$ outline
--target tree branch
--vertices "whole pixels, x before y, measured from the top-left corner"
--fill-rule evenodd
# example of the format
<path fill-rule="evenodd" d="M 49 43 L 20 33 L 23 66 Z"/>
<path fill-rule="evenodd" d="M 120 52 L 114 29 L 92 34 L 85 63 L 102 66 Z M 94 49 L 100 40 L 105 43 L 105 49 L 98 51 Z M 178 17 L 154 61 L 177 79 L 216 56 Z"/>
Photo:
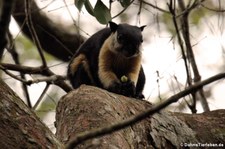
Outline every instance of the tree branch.
<path fill-rule="evenodd" d="M 41 74 L 43 73 L 43 69 L 40 65 L 40 67 L 35 67 L 23 66 L 15 64 L 4 63 L 0 63 L 1 66 L 8 70 L 18 71 L 26 74 Z"/>
<path fill-rule="evenodd" d="M 47 67 L 47 63 L 44 57 L 44 53 L 43 55 L 42 49 L 43 49 L 39 40 L 35 29 L 33 23 L 31 13 L 31 5 L 30 0 L 25 0 L 25 5 L 26 21 L 27 25 L 31 34 L 32 39 L 37 48 L 39 54 L 42 61 L 42 63 L 43 67 Z"/>
<path fill-rule="evenodd" d="M 150 108 L 144 112 L 140 114 L 129 118 L 120 122 L 112 124 L 112 125 L 101 128 L 96 129 L 92 131 L 86 132 L 79 134 L 67 144 L 66 149 L 72 149 L 83 142 L 93 138 L 98 137 L 120 130 L 124 128 L 132 125 L 144 119 L 145 118 L 158 112 L 169 105 L 176 102 L 181 98 L 193 92 L 195 92 L 199 89 L 200 89 L 204 86 L 220 79 L 225 78 L 225 73 L 220 73 L 205 80 L 197 83 L 193 85 L 188 87 L 184 90 L 172 96 L 166 100 L 158 104 L 154 105 Z"/>
<path fill-rule="evenodd" d="M 20 65 L 19 55 L 16 50 L 12 35 L 8 32 L 9 42 L 9 46 L 7 48 L 8 51 L 11 55 L 15 63 L 15 64 Z M 31 104 L 30 98 L 27 86 L 25 83 L 22 83 L 22 86 L 24 94 L 26 98 L 26 101 L 29 108 L 30 106 L 30 109 L 32 105 Z M 25 74 L 24 74 L 20 72 L 21 79 L 26 80 L 26 78 Z"/>
<path fill-rule="evenodd" d="M 148 2 L 144 1 L 142 1 L 143 3 L 148 5 L 155 9 L 156 9 L 164 13 L 170 13 L 168 11 L 161 8 Z"/>
<path fill-rule="evenodd" d="M 190 64 L 194 74 L 194 83 L 201 81 L 201 77 L 196 63 L 195 58 L 192 47 L 190 38 L 189 23 L 189 15 L 192 9 L 199 5 L 198 1 L 195 1 L 190 7 L 191 9 L 186 8 L 184 2 L 182 1 L 178 1 L 178 4 L 182 11 L 185 12 L 181 17 L 181 23 L 182 33 L 186 48 L 187 58 Z M 200 89 L 198 93 L 199 93 L 200 97 L 199 99 L 201 103 L 204 110 L 204 111 L 208 111 L 210 110 L 206 99 L 204 93 L 203 89 Z M 197 103 L 196 102 L 196 98 L 195 100 L 197 94 L 195 95 L 193 94 L 194 103 Z M 190 11 L 185 11 L 188 9 Z M 193 104 L 194 108 L 196 106 Z"/>
<path fill-rule="evenodd" d="M 132 0 L 128 6 L 126 7 L 120 12 L 111 18 L 113 19 L 117 17 L 127 10 L 127 8 L 135 1 L 133 0 Z"/>
<path fill-rule="evenodd" d="M 27 81 L 20 78 L 18 79 L 18 77 L 14 77 L 13 75 L 9 75 L 11 76 L 25 83 L 29 84 L 38 82 L 43 81 L 51 83 L 49 84 L 54 84 L 58 86 L 66 92 L 68 92 L 72 90 L 72 88 L 67 84 L 63 81 L 66 77 L 54 74 L 52 71 L 47 68 L 42 67 L 34 67 L 24 66 L 16 65 L 12 64 L 0 63 L 0 68 L 8 74 L 9 74 L 8 70 L 11 70 L 21 72 L 25 74 L 40 74 L 44 76 L 48 76 L 48 79 L 39 79 L 31 81 Z"/>
<path fill-rule="evenodd" d="M 50 19 L 45 15 L 43 14 L 36 4 L 34 0 L 28 0 L 31 5 L 31 15 L 34 28 L 37 34 L 37 36 L 42 46 L 43 50 L 61 60 L 65 61 L 69 61 L 72 56 L 82 43 L 83 43 L 84 39 L 81 35 L 74 33 L 72 33 L 69 31 L 56 24 Z M 23 24 L 26 18 L 25 7 L 25 0 L 16 0 L 15 7 L 13 14 L 13 16 L 18 24 L 22 30 L 23 33 L 32 40 L 31 32 L 30 31 L 27 24 Z"/>
<path fill-rule="evenodd" d="M 189 68 L 188 61 L 185 50 L 183 43 L 182 37 L 181 36 L 179 27 L 176 15 L 176 6 L 175 2 L 177 1 L 170 0 L 170 3 L 168 5 L 169 10 L 172 16 L 172 18 L 174 26 L 177 36 L 178 40 L 178 44 L 179 44 L 183 60 L 184 60 L 184 64 L 186 72 L 187 82 L 187 83 L 189 86 L 192 85 L 191 73 Z M 196 106 L 195 108 L 196 102 L 195 93 L 193 93 L 195 92 L 191 93 L 193 99 L 193 103 L 191 104 L 189 104 L 186 102 L 189 108 L 191 109 L 192 113 L 196 113 Z"/>
<path fill-rule="evenodd" d="M 222 13 L 224 13 L 225 11 L 225 9 L 217 8 L 219 9 L 210 8 L 206 6 L 203 4 L 201 4 L 202 7 L 206 9 L 211 11 L 219 13 L 217 12 Z"/>
<path fill-rule="evenodd" d="M 51 86 L 49 85 L 51 84 L 47 83 L 45 88 L 44 89 L 42 93 L 35 104 L 32 108 L 33 110 L 37 110 L 36 109 L 44 96 L 49 88 Z"/>

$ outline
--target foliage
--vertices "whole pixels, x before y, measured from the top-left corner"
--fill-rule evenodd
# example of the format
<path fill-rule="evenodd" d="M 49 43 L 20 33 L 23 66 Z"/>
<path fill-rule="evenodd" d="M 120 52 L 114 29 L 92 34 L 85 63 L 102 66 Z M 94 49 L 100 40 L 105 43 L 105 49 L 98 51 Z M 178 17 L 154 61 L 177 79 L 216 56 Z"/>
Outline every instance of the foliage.
<path fill-rule="evenodd" d="M 75 5 L 79 11 L 81 11 L 83 7 L 84 6 L 88 13 L 96 18 L 99 22 L 99 23 L 104 24 L 106 24 L 112 19 L 110 11 L 110 8 L 107 7 L 102 1 L 103 0 L 97 0 L 97 2 L 94 7 L 94 9 L 89 0 L 75 0 Z M 122 7 L 126 9 L 132 2 L 131 0 L 119 0 L 118 2 L 120 3 Z M 110 5 L 112 2 L 114 1 L 110 1 Z"/>

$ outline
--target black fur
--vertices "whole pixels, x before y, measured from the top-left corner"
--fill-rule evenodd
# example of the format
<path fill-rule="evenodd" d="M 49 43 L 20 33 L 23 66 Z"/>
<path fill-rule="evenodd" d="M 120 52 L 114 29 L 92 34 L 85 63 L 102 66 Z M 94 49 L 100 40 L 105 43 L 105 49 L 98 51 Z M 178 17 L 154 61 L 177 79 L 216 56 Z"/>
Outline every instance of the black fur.
<path fill-rule="evenodd" d="M 129 78 L 127 82 L 123 82 L 119 79 L 131 70 L 132 70 L 132 63 L 130 64 L 124 65 L 122 61 L 114 59 L 110 61 L 112 64 L 109 65 L 112 71 L 118 78 L 108 87 L 104 87 L 102 81 L 99 77 L 99 55 L 103 45 L 107 39 L 114 40 L 108 37 L 112 36 L 110 35 L 117 33 L 117 36 L 114 42 L 121 46 L 117 47 L 115 45 L 115 51 L 119 58 L 125 57 L 121 59 L 130 59 L 135 56 L 140 54 L 140 46 L 143 40 L 142 37 L 141 32 L 144 28 L 144 26 L 139 28 L 140 27 L 133 26 L 126 24 L 120 24 L 118 25 L 110 21 L 110 28 L 106 28 L 101 30 L 90 37 L 79 49 L 75 54 L 72 59 L 69 65 L 68 70 L 68 76 L 71 83 L 74 88 L 78 88 L 82 84 L 92 85 L 95 86 L 106 89 L 113 92 L 127 96 L 138 98 L 144 98 L 142 92 L 144 87 L 145 81 L 145 75 L 142 66 L 139 69 L 138 79 L 135 87 L 134 81 Z M 78 66 L 73 64 L 75 59 L 82 54 L 85 56 L 85 60 L 81 61 Z M 89 65 L 88 70 L 84 65 L 84 61 Z M 76 66 L 76 72 L 73 72 L 73 67 Z M 134 63 L 139 63 L 138 59 L 138 61 Z"/>

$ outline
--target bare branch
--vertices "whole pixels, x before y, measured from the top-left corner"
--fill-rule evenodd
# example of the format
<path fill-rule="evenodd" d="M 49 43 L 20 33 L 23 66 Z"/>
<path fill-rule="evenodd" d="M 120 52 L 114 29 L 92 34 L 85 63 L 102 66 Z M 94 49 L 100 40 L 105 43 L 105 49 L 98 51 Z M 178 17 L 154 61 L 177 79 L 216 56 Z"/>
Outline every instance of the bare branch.
<path fill-rule="evenodd" d="M 14 42 L 12 35 L 8 32 L 9 43 L 9 47 L 7 49 L 11 55 L 15 63 L 15 64 L 20 65 L 19 55 L 16 50 Z M 22 86 L 24 94 L 26 98 L 26 101 L 29 108 L 30 106 L 30 109 L 32 105 L 31 104 L 30 97 L 27 86 L 26 84 L 22 82 Z M 20 72 L 21 79 L 26 80 L 26 78 L 25 74 L 24 74 Z"/>
<path fill-rule="evenodd" d="M 41 67 L 34 67 L 24 66 L 13 64 L 4 63 L 0 63 L 1 66 L 8 70 L 18 71 L 23 73 L 26 74 L 41 74 L 43 70 L 43 68 Z"/>
<path fill-rule="evenodd" d="M 37 47 L 39 54 L 41 58 L 43 67 L 47 67 L 47 64 L 45 59 L 44 56 L 42 49 L 43 49 L 39 40 L 36 32 L 34 27 L 31 15 L 31 7 L 30 0 L 25 0 L 25 9 L 26 17 L 26 21 L 32 37 L 33 41 Z"/>
<path fill-rule="evenodd" d="M 43 91 L 39 98 L 35 104 L 32 108 L 33 110 L 37 110 L 36 109 L 40 102 L 43 98 L 49 88 L 50 84 L 48 83 L 47 82 L 46 86 Z"/>
<path fill-rule="evenodd" d="M 200 0 L 195 0 L 193 4 L 189 6 L 188 4 L 188 6 L 185 10 L 181 10 L 183 11 L 175 17 L 179 17 L 185 14 L 190 12 L 192 10 L 198 6 L 202 5 L 202 3 L 206 0 L 202 0 L 198 1 Z M 178 0 L 178 2 L 179 2 L 179 1 Z"/>
<path fill-rule="evenodd" d="M 53 83 L 59 80 L 66 80 L 67 78 L 66 76 L 54 75 L 48 77 L 44 77 L 30 80 L 26 80 L 17 76 L 12 73 L 8 71 L 9 70 L 3 67 L 1 65 L 0 68 L 1 69 L 7 74 L 13 78 L 17 80 L 22 82 L 23 83 L 27 85 L 29 85 L 42 82 L 46 82 L 51 84 L 55 84 Z"/>
<path fill-rule="evenodd" d="M 55 81 L 60 80 L 65 80 L 68 78 L 66 76 L 56 75 L 52 75 L 52 76 L 40 78 L 35 79 L 26 81 L 29 82 L 31 84 L 43 82 L 48 82 L 46 83 L 54 84 Z"/>
<path fill-rule="evenodd" d="M 111 18 L 113 19 L 117 17 L 123 13 L 125 10 L 126 12 L 126 9 L 135 1 L 133 0 L 132 0 L 129 5 L 129 6 L 126 7 L 120 12 L 116 15 Z"/>
<path fill-rule="evenodd" d="M 165 13 L 170 13 L 170 12 L 159 7 L 148 2 L 144 1 L 142 1 L 143 3 L 148 5 L 152 7 L 153 8 Z"/>
<path fill-rule="evenodd" d="M 224 13 L 225 11 L 225 9 L 216 9 L 210 8 L 206 6 L 203 4 L 201 4 L 202 7 L 208 10 L 213 11 L 219 13 L 217 12 L 222 13 Z"/>
<path fill-rule="evenodd" d="M 191 84 L 191 79 L 189 74 L 190 74 L 188 66 L 187 58 L 186 57 L 185 50 L 184 48 L 182 39 L 180 33 L 178 23 L 176 19 L 176 15 L 175 4 L 173 4 L 173 1 L 170 1 L 170 3 L 168 5 L 171 15 L 172 13 L 172 18 L 176 33 L 177 33 L 178 41 L 181 51 L 182 57 L 184 61 L 187 78 L 187 81 L 190 86 Z"/>
<path fill-rule="evenodd" d="M 13 78 L 17 80 L 22 82 L 22 83 L 26 84 L 27 81 L 24 79 L 17 76 L 10 72 L 5 68 L 2 66 L 0 66 L 0 70 L 1 69 L 7 74 Z"/>
<path fill-rule="evenodd" d="M 192 9 L 189 9 L 192 8 L 194 8 L 200 4 L 197 0 L 190 6 L 191 7 L 188 9 L 186 8 L 184 2 L 182 1 L 178 1 L 178 4 L 182 11 L 185 12 L 181 17 L 181 23 L 182 33 L 186 48 L 187 58 L 190 64 L 194 74 L 194 83 L 199 82 L 201 79 L 200 72 L 199 74 L 198 68 L 196 63 L 195 58 L 192 47 L 190 39 L 189 22 L 189 15 Z M 205 98 L 203 89 L 200 89 L 198 93 L 199 93 L 200 97 L 199 100 L 201 101 L 204 111 L 209 111 L 209 107 L 206 98 Z M 196 95 L 199 95 L 193 93 L 193 98 L 195 104 L 196 102 Z M 195 109 L 195 105 L 193 104 L 194 109 Z M 185 11 L 188 10 L 190 11 Z"/>
<path fill-rule="evenodd" d="M 5 71 L 6 70 L 11 70 L 21 72 L 25 74 L 40 74 L 44 76 L 48 76 L 49 77 L 49 81 L 48 79 L 41 79 L 33 81 L 27 81 L 20 78 L 14 76 L 14 78 L 19 79 L 17 80 L 23 81 L 29 85 L 29 84 L 42 81 L 48 82 L 52 84 L 54 84 L 58 86 L 66 92 L 68 92 L 72 90 L 72 88 L 67 84 L 63 81 L 66 77 L 65 76 L 55 75 L 52 71 L 47 68 L 42 67 L 34 67 L 24 66 L 16 65 L 12 64 L 0 63 L 0 68 Z M 57 76 L 57 79 L 55 79 L 55 76 Z M 12 74 L 11 76 L 13 76 Z"/>
<path fill-rule="evenodd" d="M 56 24 L 43 13 L 41 11 L 38 7 L 34 0 L 29 0 L 30 6 L 32 10 L 31 11 L 32 22 L 43 50 L 61 60 L 65 61 L 69 61 L 72 56 L 82 43 L 83 43 L 84 39 L 82 36 L 76 33 L 73 33 L 63 27 Z M 24 24 L 24 20 L 26 19 L 25 7 L 25 0 L 15 0 L 15 8 L 13 14 L 13 16 L 16 21 L 21 28 L 23 33 L 32 40 L 31 32 L 30 31 L 27 24 Z"/>

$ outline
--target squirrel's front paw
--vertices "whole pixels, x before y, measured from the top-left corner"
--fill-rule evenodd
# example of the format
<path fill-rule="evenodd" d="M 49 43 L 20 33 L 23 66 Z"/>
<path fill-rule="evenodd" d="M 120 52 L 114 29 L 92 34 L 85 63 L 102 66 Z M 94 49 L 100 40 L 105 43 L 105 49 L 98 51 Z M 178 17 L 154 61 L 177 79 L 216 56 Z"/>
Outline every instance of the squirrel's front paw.
<path fill-rule="evenodd" d="M 108 90 L 115 93 L 130 97 L 135 97 L 136 91 L 135 91 L 136 89 L 133 81 L 132 81 L 128 79 L 126 82 L 119 82 L 121 83 L 116 82 L 112 83 L 113 84 L 109 86 Z"/>
<path fill-rule="evenodd" d="M 121 94 L 129 97 L 134 97 L 135 95 L 135 87 L 134 82 L 133 82 L 130 80 L 127 81 L 122 83 L 121 92 Z"/>
<path fill-rule="evenodd" d="M 117 82 L 112 83 L 110 86 L 109 86 L 107 90 L 114 93 L 121 94 L 122 84 Z"/>

